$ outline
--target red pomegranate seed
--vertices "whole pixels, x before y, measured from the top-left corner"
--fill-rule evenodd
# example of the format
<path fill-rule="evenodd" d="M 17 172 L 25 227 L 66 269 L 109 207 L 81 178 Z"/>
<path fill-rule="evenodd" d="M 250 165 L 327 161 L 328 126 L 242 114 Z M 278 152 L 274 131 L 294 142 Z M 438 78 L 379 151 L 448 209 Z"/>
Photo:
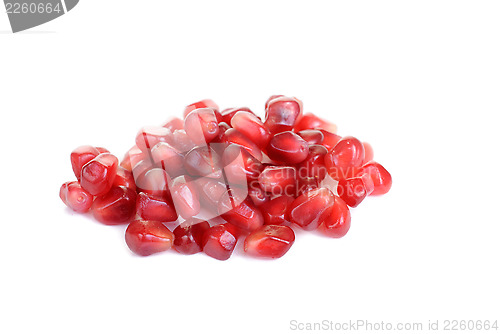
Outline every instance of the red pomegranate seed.
<path fill-rule="evenodd" d="M 198 253 L 202 251 L 203 237 L 206 231 L 210 229 L 210 226 L 208 222 L 193 218 L 190 218 L 179 225 L 174 229 L 173 233 L 175 237 L 174 242 L 174 249 L 178 252 L 182 254 L 189 254 L 187 255 Z"/>
<path fill-rule="evenodd" d="M 288 226 L 270 225 L 266 225 L 248 235 L 244 243 L 244 251 L 251 256 L 269 258 L 281 258 L 290 248 L 295 240 L 295 235 L 292 229 Z"/>
<path fill-rule="evenodd" d="M 291 222 L 296 224 L 306 230 L 315 230 L 331 213 L 334 202 L 334 195 L 328 188 L 319 188 L 310 191 L 298 197 L 292 204 L 290 215 Z"/>
<path fill-rule="evenodd" d="M 265 104 L 265 109 L 267 109 L 271 101 L 278 98 L 283 97 L 285 96 L 283 95 L 273 95 L 269 97 Z"/>
<path fill-rule="evenodd" d="M 350 211 L 346 203 L 339 197 L 335 196 L 334 202 L 331 214 L 328 216 L 320 226 L 319 229 L 322 233 L 330 237 L 335 238 L 339 238 L 344 236 L 348 231 L 350 227 L 351 222 L 351 218 Z"/>
<path fill-rule="evenodd" d="M 147 158 L 144 160 L 142 160 L 137 163 L 133 168 L 132 172 L 134 176 L 134 178 L 136 182 L 136 186 L 140 185 L 141 184 L 141 180 L 144 176 L 145 173 L 154 168 L 160 168 L 155 164 L 154 164 L 152 160 L 151 160 Z"/>
<path fill-rule="evenodd" d="M 93 196 L 88 192 L 83 189 L 77 181 L 67 182 L 61 186 L 59 195 L 62 201 L 71 209 L 77 212 L 82 213 L 89 211 L 93 203 Z"/>
<path fill-rule="evenodd" d="M 216 117 L 217 121 L 218 124 L 223 122 L 223 118 L 221 113 L 219 112 L 221 111 L 215 110 L 214 109 L 214 113 Z"/>
<path fill-rule="evenodd" d="M 323 132 L 319 130 L 315 130 L 311 129 L 312 130 L 305 130 L 299 131 L 296 133 L 310 145 L 322 145 L 323 142 L 325 137 L 324 136 Z"/>
<path fill-rule="evenodd" d="M 275 135 L 270 141 L 267 147 L 267 154 L 269 158 L 275 161 L 280 162 L 292 164 L 297 164 L 305 160 L 308 154 L 309 149 L 306 141 L 296 134 L 290 131 L 286 131 Z"/>
<path fill-rule="evenodd" d="M 224 151 L 222 158 L 222 162 L 226 176 L 230 184 L 235 184 L 246 185 L 247 181 L 256 180 L 263 171 L 264 167 L 261 163 L 250 154 L 247 150 L 240 146 L 235 144 L 230 144 Z"/>
<path fill-rule="evenodd" d="M 174 205 L 170 199 L 149 194 L 141 192 L 137 195 L 136 206 L 136 212 L 139 216 L 145 220 L 148 220 L 164 222 L 172 222 L 177 220 L 178 216 L 175 210 Z"/>
<path fill-rule="evenodd" d="M 168 129 L 163 127 L 153 126 L 148 126 L 142 128 L 138 133 L 136 137 L 136 144 L 139 149 L 144 152 L 148 154 L 153 147 L 160 142 L 173 142 L 173 136 L 172 132 Z"/>
<path fill-rule="evenodd" d="M 230 224 L 226 223 L 210 227 L 203 235 L 202 247 L 204 252 L 208 255 L 216 259 L 223 261 L 229 259 L 236 245 L 238 237 L 238 233 L 235 227 Z"/>
<path fill-rule="evenodd" d="M 146 159 L 150 159 L 136 146 L 138 145 L 134 145 L 125 155 L 120 165 L 121 166 L 126 169 L 130 171 L 132 171 L 135 166 L 141 161 Z"/>
<path fill-rule="evenodd" d="M 327 170 L 325 166 L 325 157 L 328 152 L 324 146 L 320 145 L 310 145 L 308 153 L 307 158 L 297 166 L 298 174 L 299 179 L 305 177 L 312 177 L 317 178 L 320 183 L 327 175 Z"/>
<path fill-rule="evenodd" d="M 320 188 L 321 182 L 320 178 L 304 176 L 306 177 L 302 177 L 298 178 L 297 183 L 297 192 L 296 190 L 297 197 L 310 191 L 315 189 Z"/>
<path fill-rule="evenodd" d="M 353 177 L 358 171 L 358 167 L 361 167 L 364 159 L 364 149 L 362 143 L 357 139 L 353 137 L 344 137 L 325 157 L 325 164 L 329 172 L 331 177 L 337 180 Z"/>
<path fill-rule="evenodd" d="M 81 146 L 72 151 L 70 157 L 71 162 L 73 171 L 76 177 L 80 182 L 81 176 L 82 167 L 100 154 L 98 150 L 94 146 L 84 145 L 86 146 Z"/>
<path fill-rule="evenodd" d="M 126 242 L 131 251 L 142 256 L 148 256 L 156 253 L 165 251 L 171 248 L 174 240 L 174 235 L 169 229 L 160 222 L 143 220 L 133 220 L 126 230 L 125 237 Z"/>
<path fill-rule="evenodd" d="M 261 188 L 259 183 L 256 181 L 254 181 L 249 184 L 248 191 L 248 195 L 251 200 L 255 206 L 259 207 L 270 200 L 270 196 Z"/>
<path fill-rule="evenodd" d="M 118 186 L 110 189 L 105 195 L 97 197 L 94 201 L 92 208 L 92 211 L 95 219 L 104 224 L 111 225 L 126 223 L 134 217 L 136 205 L 136 192 L 122 186 Z"/>
<path fill-rule="evenodd" d="M 187 134 L 185 130 L 175 130 L 173 133 L 173 140 L 171 144 L 172 146 L 182 153 L 187 152 L 196 146 L 189 136 Z"/>
<path fill-rule="evenodd" d="M 219 155 L 209 146 L 200 146 L 194 148 L 186 154 L 184 161 L 184 165 L 186 170 L 190 175 L 195 176 L 200 176 L 213 178 L 217 179 L 222 177 L 222 168 L 221 159 Z"/>
<path fill-rule="evenodd" d="M 175 117 L 165 123 L 163 126 L 164 127 L 168 129 L 173 133 L 176 130 L 183 130 L 184 128 L 184 122 L 182 119 Z"/>
<path fill-rule="evenodd" d="M 319 131 L 323 134 L 324 138 L 322 145 L 326 147 L 328 151 L 331 151 L 342 138 L 342 137 L 336 134 L 329 132 L 325 130 L 320 129 Z"/>
<path fill-rule="evenodd" d="M 110 153 L 110 151 L 105 148 L 101 147 L 96 147 L 96 148 L 99 153 L 99 154 L 104 153 Z"/>
<path fill-rule="evenodd" d="M 262 189 L 267 192 L 272 194 L 274 196 L 282 195 L 284 194 L 292 196 L 295 192 L 296 182 L 296 172 L 295 168 L 291 167 L 273 166 L 267 166 L 263 171 L 259 177 L 259 182 Z"/>
<path fill-rule="evenodd" d="M 118 165 L 118 159 L 113 155 L 108 153 L 104 153 L 97 156 L 82 167 L 82 175 L 80 183 L 83 188 L 91 194 L 95 196 L 99 196 L 108 192 L 112 186 L 115 178 Z"/>
<path fill-rule="evenodd" d="M 253 113 L 249 108 L 245 107 L 242 107 L 238 108 L 228 108 L 222 111 L 221 113 L 222 117 L 222 121 L 228 124 L 231 124 L 231 121 L 233 117 L 236 113 L 240 111 L 244 111 Z"/>
<path fill-rule="evenodd" d="M 169 186 L 171 179 L 166 171 L 160 168 L 152 168 L 143 174 L 136 178 L 136 184 L 138 191 L 164 198 L 167 198 L 171 196 Z M 135 170 L 134 171 L 134 175 L 136 175 Z"/>
<path fill-rule="evenodd" d="M 267 103 L 265 121 L 265 125 L 272 134 L 288 131 L 292 130 L 295 124 L 302 116 L 302 103 L 298 99 L 289 97 L 282 96 L 273 99 Z"/>
<path fill-rule="evenodd" d="M 118 165 L 116 175 L 113 184 L 113 186 L 123 186 L 130 189 L 135 191 L 136 190 L 136 186 L 134 178 L 132 172 Z"/>
<path fill-rule="evenodd" d="M 207 211 L 213 216 L 218 216 L 218 209 L 219 201 L 222 196 L 227 190 L 227 186 L 223 179 L 214 179 L 206 177 L 202 177 L 194 180 L 199 196 L 200 204 L 202 208 Z"/>
<path fill-rule="evenodd" d="M 215 113 L 213 109 L 207 108 L 203 108 L 201 109 L 197 109 L 193 111 L 186 117 L 185 122 L 185 130 L 190 139 L 197 145 L 204 145 L 210 142 L 219 135 L 219 123 Z"/>
<path fill-rule="evenodd" d="M 343 179 L 339 180 L 337 188 L 337 192 L 340 198 L 341 198 L 351 207 L 355 207 L 359 205 L 363 201 L 365 197 L 369 195 L 372 190 L 373 192 L 373 182 L 371 185 L 371 190 L 362 177 L 352 177 L 354 178 Z"/>
<path fill-rule="evenodd" d="M 365 164 L 373 160 L 374 156 L 374 152 L 372 147 L 369 143 L 365 142 L 361 143 L 363 144 L 365 155 L 365 157 L 363 161 L 363 164 Z"/>
<path fill-rule="evenodd" d="M 184 118 L 186 118 L 188 114 L 192 111 L 196 109 L 205 108 L 210 108 L 215 111 L 219 111 L 219 108 L 217 104 L 213 101 L 209 99 L 206 99 L 199 101 L 189 105 L 185 107 L 184 114 L 183 112 Z"/>
<path fill-rule="evenodd" d="M 219 205 L 219 212 L 222 218 L 228 222 L 241 229 L 247 231 L 251 231 L 255 230 L 264 224 L 263 216 L 259 209 L 248 199 L 241 201 L 238 195 L 233 194 L 224 194 L 221 198 Z M 236 194 L 239 191 L 235 191 Z"/>
<path fill-rule="evenodd" d="M 231 121 L 232 127 L 236 129 L 245 136 L 255 143 L 258 147 L 262 149 L 266 147 L 271 137 L 270 132 L 264 127 L 264 123 L 255 115 L 253 113 L 244 111 L 238 111 L 233 117 Z"/>
<path fill-rule="evenodd" d="M 231 126 L 224 122 L 220 122 L 219 125 L 219 132 L 217 136 L 211 141 L 212 144 L 216 144 L 221 143 L 223 144 L 227 142 L 225 135 L 226 131 L 231 128 Z"/>
<path fill-rule="evenodd" d="M 176 177 L 184 173 L 184 157 L 173 147 L 167 143 L 162 142 L 157 144 L 152 148 L 151 152 L 151 156 L 154 163 L 159 165 L 168 173 L 170 177 Z"/>
<path fill-rule="evenodd" d="M 233 128 L 226 131 L 225 136 L 227 144 L 236 144 L 241 146 L 247 150 L 253 157 L 259 161 L 262 161 L 262 157 L 263 158 L 261 149 L 247 137 L 237 130 Z"/>
<path fill-rule="evenodd" d="M 364 165 L 358 173 L 358 176 L 368 175 L 373 183 L 374 189 L 370 195 L 381 195 L 387 193 L 390 189 L 392 185 L 392 178 L 390 173 L 380 164 L 372 161 Z"/>
<path fill-rule="evenodd" d="M 197 192 L 196 186 L 189 176 L 179 176 L 172 181 L 171 188 L 170 187 L 173 201 L 177 212 L 182 218 L 187 219 L 192 217 L 200 213 L 201 208 L 198 191 Z"/>
<path fill-rule="evenodd" d="M 285 195 L 282 196 L 276 197 L 265 203 L 260 207 L 262 213 L 264 218 L 264 223 L 267 225 L 290 225 L 290 215 L 291 206 L 294 200 L 294 197 Z"/>
<path fill-rule="evenodd" d="M 333 133 L 337 133 L 337 126 L 330 122 L 324 120 L 318 117 L 312 113 L 307 113 L 303 115 L 303 116 L 295 126 L 295 131 L 299 131 L 311 129 L 323 129 L 329 132 Z"/>

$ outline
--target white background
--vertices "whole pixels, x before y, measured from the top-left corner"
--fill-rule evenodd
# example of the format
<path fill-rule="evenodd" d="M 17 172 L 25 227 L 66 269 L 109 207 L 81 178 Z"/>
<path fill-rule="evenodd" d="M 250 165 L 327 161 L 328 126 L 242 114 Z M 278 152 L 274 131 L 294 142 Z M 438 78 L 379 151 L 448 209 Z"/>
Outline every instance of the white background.
<path fill-rule="evenodd" d="M 500 111 L 500 3 L 496 1 L 153 1 L 83 0 L 68 15 L 23 33 L 11 34 L 6 14 L 0 14 L 1 207 L 3 212 L 0 234 L 0 333 L 289 333 L 291 321 L 306 322 L 364 320 L 375 322 L 420 322 L 454 320 L 500 320 L 499 296 L 499 142 L 497 115 Z M 222 108 L 245 105 L 262 114 L 265 100 L 272 94 L 288 94 L 303 99 L 305 109 L 336 122 L 340 135 L 353 135 L 373 144 L 376 160 L 386 166 L 393 176 L 393 189 L 385 196 L 368 199 L 352 212 L 352 230 L 341 240 L 328 239 L 313 233 L 298 233 L 296 243 L 285 257 L 275 261 L 252 260 L 241 255 L 241 249 L 227 262 L 219 262 L 204 255 L 182 256 L 173 251 L 143 259 L 130 253 L 123 239 L 125 227 L 105 227 L 89 217 L 70 213 L 57 196 L 61 183 L 74 179 L 69 161 L 69 151 L 82 144 L 104 146 L 120 157 L 133 143 L 136 131 L 142 126 L 160 124 L 172 115 L 180 115 L 185 104 L 212 97 Z"/>

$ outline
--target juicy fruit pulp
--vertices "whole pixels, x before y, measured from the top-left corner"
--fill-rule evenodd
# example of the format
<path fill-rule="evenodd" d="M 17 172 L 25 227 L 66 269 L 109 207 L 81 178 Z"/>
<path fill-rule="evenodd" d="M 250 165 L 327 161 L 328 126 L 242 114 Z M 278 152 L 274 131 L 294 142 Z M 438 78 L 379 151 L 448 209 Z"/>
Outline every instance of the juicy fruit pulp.
<path fill-rule="evenodd" d="M 247 236 L 244 243 L 244 251 L 250 255 L 258 257 L 275 258 L 281 258 L 290 248 L 295 240 L 295 235 L 292 229 L 288 226 L 270 225 L 266 225 Z"/>
<path fill-rule="evenodd" d="M 220 111 L 214 101 L 206 99 L 190 104 L 184 109 L 183 118 L 173 118 L 159 126 L 145 126 L 135 135 L 135 145 L 128 150 L 121 162 L 104 147 L 80 146 L 71 152 L 70 159 L 76 181 L 66 182 L 60 188 L 60 198 L 73 211 L 83 213 L 90 211 L 97 220 L 106 225 L 129 224 L 125 234 L 126 243 L 134 253 L 145 256 L 174 248 L 180 254 L 202 253 L 219 260 L 228 260 L 240 239 L 244 239 L 243 251 L 250 256 L 264 258 L 279 258 L 286 254 L 295 241 L 294 229 L 313 230 L 317 229 L 327 237 L 342 238 L 349 230 L 351 222 L 350 207 L 356 207 L 369 196 L 386 194 L 392 186 L 392 177 L 384 167 L 374 160 L 373 146 L 354 137 L 340 137 L 336 125 L 311 113 L 303 113 L 303 103 L 296 98 L 273 94 L 265 103 L 265 117 L 261 118 L 247 107 L 231 108 Z"/>
<path fill-rule="evenodd" d="M 130 249 L 135 253 L 142 256 L 147 256 L 156 253 L 168 250 L 172 247 L 174 236 L 170 230 L 160 222 L 143 220 L 135 220 L 129 224 L 125 234 L 125 240 Z"/>

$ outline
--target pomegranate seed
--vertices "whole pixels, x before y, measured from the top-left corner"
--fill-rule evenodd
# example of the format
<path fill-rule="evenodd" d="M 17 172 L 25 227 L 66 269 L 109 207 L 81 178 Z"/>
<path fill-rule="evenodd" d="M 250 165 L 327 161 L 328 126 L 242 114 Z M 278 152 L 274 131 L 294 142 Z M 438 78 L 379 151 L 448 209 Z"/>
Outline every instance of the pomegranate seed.
<path fill-rule="evenodd" d="M 183 130 L 184 128 L 184 122 L 182 119 L 175 117 L 165 123 L 163 126 L 164 127 L 168 129 L 173 133 L 176 130 Z"/>
<path fill-rule="evenodd" d="M 310 145 L 308 154 L 306 159 L 297 166 L 298 171 L 299 179 L 303 177 L 312 177 L 317 178 L 320 183 L 327 175 L 327 170 L 325 166 L 325 157 L 328 152 L 324 146 L 320 145 Z"/>
<path fill-rule="evenodd" d="M 110 151 L 105 148 L 101 147 L 96 147 L 96 150 L 100 153 L 98 154 L 105 153 L 110 153 Z"/>
<path fill-rule="evenodd" d="M 126 169 L 130 171 L 134 170 L 133 169 L 139 162 L 149 158 L 136 146 L 138 145 L 134 145 L 125 155 L 120 165 L 121 166 Z"/>
<path fill-rule="evenodd" d="M 270 200 L 270 196 L 261 188 L 259 183 L 256 181 L 254 181 L 249 185 L 248 190 L 248 195 L 251 200 L 255 206 L 259 207 L 265 203 Z"/>
<path fill-rule="evenodd" d="M 111 225 L 126 223 L 134 217 L 136 204 L 136 192 L 122 186 L 118 186 L 110 189 L 105 195 L 97 197 L 94 201 L 92 208 L 92 211 L 95 219 L 104 224 Z"/>
<path fill-rule="evenodd" d="M 334 196 L 334 202 L 331 214 L 328 216 L 320 226 L 319 229 L 322 233 L 330 237 L 335 238 L 339 238 L 344 236 L 348 231 L 350 227 L 351 219 L 350 211 L 346 203 L 338 196 Z"/>
<path fill-rule="evenodd" d="M 238 237 L 238 233 L 234 227 L 230 224 L 223 224 L 210 227 L 204 234 L 202 243 L 203 247 L 203 251 L 208 255 L 216 259 L 223 261 L 229 259 L 236 245 Z"/>
<path fill-rule="evenodd" d="M 180 152 L 187 152 L 196 146 L 191 139 L 187 134 L 185 130 L 175 130 L 173 133 L 173 142 L 171 143 L 174 148 L 175 148 Z"/>
<path fill-rule="evenodd" d="M 226 140 L 228 144 L 236 144 L 241 146 L 247 150 L 253 157 L 259 161 L 262 161 L 262 157 L 263 158 L 261 149 L 248 138 L 241 133 L 237 129 L 232 128 L 227 130 L 225 134 Z"/>
<path fill-rule="evenodd" d="M 358 169 L 362 165 L 364 158 L 364 149 L 362 143 L 357 139 L 353 137 L 344 137 L 325 157 L 325 164 L 329 172 L 331 177 L 337 180 L 353 177 L 357 173 Z"/>
<path fill-rule="evenodd" d="M 369 143 L 365 142 L 362 142 L 365 154 L 365 157 L 363 161 L 363 164 L 365 164 L 373 160 L 374 156 L 374 152 L 372 147 Z"/>
<path fill-rule="evenodd" d="M 167 198 L 171 196 L 169 186 L 171 180 L 169 176 L 166 171 L 160 168 L 153 168 L 136 178 L 136 183 L 138 191 L 164 198 Z M 135 176 L 135 169 L 134 174 Z"/>
<path fill-rule="evenodd" d="M 286 131 L 275 135 L 270 141 L 267 147 L 267 154 L 271 160 L 292 164 L 297 164 L 305 160 L 308 154 L 309 149 L 306 141 L 296 134 L 290 131 Z"/>
<path fill-rule="evenodd" d="M 268 258 L 281 258 L 290 248 L 295 240 L 295 235 L 292 229 L 288 226 L 270 225 L 266 225 L 248 235 L 244 243 L 244 251 L 248 254 L 252 256 Z"/>
<path fill-rule="evenodd" d="M 315 230 L 331 213 L 334 200 L 334 195 L 328 188 L 319 188 L 310 191 L 298 197 L 292 204 L 290 215 L 291 222 L 295 223 L 305 230 Z"/>
<path fill-rule="evenodd" d="M 337 188 L 337 192 L 340 198 L 341 198 L 351 207 L 355 207 L 359 205 L 364 199 L 364 198 L 370 194 L 370 190 L 362 177 L 352 177 L 354 178 L 343 179 L 339 180 Z M 373 183 L 371 183 L 371 191 L 373 191 Z"/>
<path fill-rule="evenodd" d="M 282 196 L 276 197 L 265 203 L 260 207 L 262 213 L 264 218 L 264 223 L 267 225 L 289 225 L 290 221 L 290 217 L 289 215 L 292 204 L 295 198 L 291 196 L 284 195 Z"/>
<path fill-rule="evenodd" d="M 267 166 L 263 171 L 259 177 L 259 182 L 262 189 L 267 192 L 272 194 L 274 196 L 286 194 L 287 195 L 292 195 L 295 193 L 296 179 L 296 172 L 295 168 L 291 167 L 271 166 Z"/>
<path fill-rule="evenodd" d="M 215 113 L 213 109 L 207 108 L 203 108 L 201 109 L 197 109 L 193 111 L 186 117 L 185 122 L 185 130 L 190 139 L 197 145 L 204 145 L 210 142 L 219 135 L 219 123 Z"/>
<path fill-rule="evenodd" d="M 296 133 L 310 145 L 322 145 L 323 142 L 325 137 L 323 133 L 319 130 L 314 130 L 310 129 L 312 130 L 305 130 L 299 131 Z"/>
<path fill-rule="evenodd" d="M 238 111 L 233 117 L 231 121 L 232 127 L 236 129 L 245 136 L 254 142 L 258 147 L 262 149 L 266 147 L 270 139 L 271 135 L 269 131 L 265 128 L 263 123 L 257 116 L 250 112 L 242 111 Z"/>
<path fill-rule="evenodd" d="M 323 129 L 329 132 L 333 133 L 337 133 L 337 126 L 330 122 L 324 120 L 318 117 L 312 113 L 305 113 L 300 120 L 295 126 L 295 131 L 299 131 L 311 129 Z"/>
<path fill-rule="evenodd" d="M 202 251 L 203 237 L 206 231 L 210 229 L 210 225 L 207 221 L 203 221 L 198 219 L 190 218 L 176 227 L 173 232 L 175 237 L 174 242 L 174 249 L 182 254 L 189 254 L 187 255 L 198 253 Z"/>
<path fill-rule="evenodd" d="M 188 114 L 192 111 L 196 109 L 205 108 L 210 108 L 215 111 L 219 111 L 219 107 L 218 106 L 215 102 L 209 99 L 206 99 L 199 101 L 189 105 L 185 107 L 184 114 L 184 118 L 186 118 Z"/>
<path fill-rule="evenodd" d="M 325 130 L 320 129 L 319 131 L 323 134 L 324 138 L 322 145 L 326 147 L 328 151 L 331 151 L 335 146 L 342 138 L 342 137 L 336 134 L 329 132 Z"/>
<path fill-rule="evenodd" d="M 218 215 L 218 209 L 219 201 L 223 194 L 227 191 L 227 187 L 228 187 L 224 181 L 220 179 L 214 179 L 206 177 L 196 179 L 195 182 L 199 194 L 200 202 L 203 208 L 208 211 L 214 215 Z"/>
<path fill-rule="evenodd" d="M 297 197 L 310 191 L 314 189 L 320 188 L 321 181 L 319 178 L 306 176 L 298 179 L 297 186 Z"/>
<path fill-rule="evenodd" d="M 272 134 L 288 131 L 292 130 L 295 124 L 302 116 L 302 103 L 298 99 L 289 97 L 282 96 L 271 100 L 267 104 L 266 110 L 265 125 Z"/>
<path fill-rule="evenodd" d="M 235 184 L 246 185 L 247 181 L 256 180 L 264 169 L 264 166 L 247 151 L 247 150 L 240 146 L 235 144 L 230 144 L 224 151 L 222 158 L 222 162 L 226 176 L 230 184 Z"/>
<path fill-rule="evenodd" d="M 224 143 L 226 142 L 226 138 L 225 134 L 227 130 L 231 128 L 228 124 L 224 122 L 220 122 L 219 125 L 219 134 L 210 142 L 214 144 L 220 143 Z"/>
<path fill-rule="evenodd" d="M 116 175 L 113 184 L 113 186 L 123 186 L 130 189 L 135 191 L 136 190 L 136 186 L 134 178 L 132 172 L 118 165 Z"/>
<path fill-rule="evenodd" d="M 278 98 L 283 97 L 285 96 L 283 95 L 273 95 L 269 97 L 265 104 L 265 109 L 267 109 L 271 101 Z"/>
<path fill-rule="evenodd" d="M 165 251 L 171 248 L 174 240 L 174 235 L 168 228 L 161 223 L 156 221 L 138 220 L 133 220 L 126 230 L 125 237 L 126 242 L 131 251 L 142 256 L 148 256 L 156 253 Z"/>
<path fill-rule="evenodd" d="M 170 199 L 149 194 L 141 192 L 137 195 L 136 206 L 136 212 L 139 216 L 145 220 L 148 220 L 164 222 L 172 222 L 177 220 L 178 216 L 175 210 L 174 205 Z"/>
<path fill-rule="evenodd" d="M 67 182 L 61 186 L 59 195 L 62 201 L 71 209 L 77 212 L 82 213 L 89 211 L 93 203 L 93 197 L 90 193 L 83 189 L 77 181 Z"/>
<path fill-rule="evenodd" d="M 113 155 L 108 153 L 104 153 L 97 156 L 82 167 L 82 175 L 80 183 L 83 188 L 91 194 L 95 196 L 99 196 L 108 192 L 112 186 L 115 178 L 118 165 L 118 159 Z"/>
<path fill-rule="evenodd" d="M 174 148 L 169 144 L 164 142 L 160 142 L 153 147 L 151 151 L 151 155 L 153 162 L 159 165 L 168 173 L 170 177 L 176 177 L 184 173 L 184 157 Z"/>
<path fill-rule="evenodd" d="M 244 111 L 253 113 L 249 108 L 245 107 L 240 107 L 242 108 L 230 108 L 226 109 L 221 112 L 222 118 L 223 119 L 222 121 L 228 124 L 231 124 L 231 121 L 233 117 L 236 113 L 240 111 Z"/>
<path fill-rule="evenodd" d="M 357 176 L 368 175 L 373 183 L 374 189 L 370 195 L 381 195 L 387 193 L 390 189 L 392 185 L 392 179 L 391 175 L 383 166 L 376 162 L 371 161 L 363 166 Z"/>
<path fill-rule="evenodd" d="M 179 176 L 172 181 L 171 188 L 171 192 L 173 201 L 177 212 L 182 218 L 187 219 L 199 214 L 201 209 L 198 192 L 195 183 L 187 176 Z"/>
<path fill-rule="evenodd" d="M 132 172 L 134 176 L 134 178 L 136 182 L 136 186 L 140 185 L 142 181 L 141 179 L 144 178 L 144 174 L 148 172 L 150 170 L 154 168 L 158 168 L 158 166 L 152 162 L 153 161 L 147 158 L 147 159 L 139 161 L 133 168 Z"/>
<path fill-rule="evenodd" d="M 84 145 L 86 146 L 81 146 L 72 151 L 70 157 L 71 162 L 73 171 L 78 181 L 82 180 L 81 179 L 81 175 L 82 167 L 100 154 L 98 150 L 94 146 Z"/>
<path fill-rule="evenodd" d="M 160 142 L 173 142 L 173 136 L 172 132 L 168 129 L 163 127 L 152 126 L 148 126 L 142 128 L 138 133 L 136 137 L 136 144 L 139 149 L 144 152 L 148 154 L 153 147 Z"/>
<path fill-rule="evenodd" d="M 228 194 L 223 195 L 219 204 L 219 212 L 222 218 L 228 222 L 241 229 L 247 231 L 251 231 L 255 230 L 264 224 L 263 216 L 259 209 L 248 199 L 242 201 L 236 197 L 239 197 L 233 193 L 228 196 Z"/>
<path fill-rule="evenodd" d="M 195 176 L 204 176 L 217 179 L 222 177 L 222 170 L 221 159 L 219 155 L 209 146 L 200 146 L 194 148 L 186 154 L 184 161 L 184 165 L 186 170 L 190 175 Z"/>

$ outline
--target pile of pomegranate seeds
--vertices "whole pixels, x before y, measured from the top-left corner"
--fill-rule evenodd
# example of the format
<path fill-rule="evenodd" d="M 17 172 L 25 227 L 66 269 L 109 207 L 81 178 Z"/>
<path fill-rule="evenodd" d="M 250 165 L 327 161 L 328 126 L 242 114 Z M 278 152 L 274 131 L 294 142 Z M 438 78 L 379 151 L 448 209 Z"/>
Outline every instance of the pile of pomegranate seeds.
<path fill-rule="evenodd" d="M 350 136 L 342 137 L 336 134 L 337 126 L 310 113 L 304 114 L 302 102 L 296 98 L 276 95 L 266 101 L 264 121 L 248 108 L 232 108 L 221 111 L 212 100 L 203 100 L 187 106 L 184 111 L 184 120 L 174 118 L 162 126 L 141 128 L 135 139 L 135 144 L 126 154 L 121 162 L 107 150 L 101 147 L 83 146 L 76 148 L 71 154 L 71 163 L 77 181 L 65 182 L 60 189 L 60 198 L 71 209 L 80 213 L 91 212 L 98 221 L 107 225 L 128 224 L 125 236 L 126 243 L 134 253 L 145 256 L 173 248 L 181 254 L 203 253 L 220 260 L 227 260 L 231 255 L 239 239 L 244 239 L 243 252 L 255 257 L 281 258 L 295 242 L 295 235 L 292 227 L 320 231 L 325 235 L 334 238 L 341 238 L 349 231 L 351 220 L 349 207 L 356 207 L 368 196 L 386 194 L 391 187 L 392 179 L 388 171 L 373 159 L 373 150 L 370 145 Z"/>

